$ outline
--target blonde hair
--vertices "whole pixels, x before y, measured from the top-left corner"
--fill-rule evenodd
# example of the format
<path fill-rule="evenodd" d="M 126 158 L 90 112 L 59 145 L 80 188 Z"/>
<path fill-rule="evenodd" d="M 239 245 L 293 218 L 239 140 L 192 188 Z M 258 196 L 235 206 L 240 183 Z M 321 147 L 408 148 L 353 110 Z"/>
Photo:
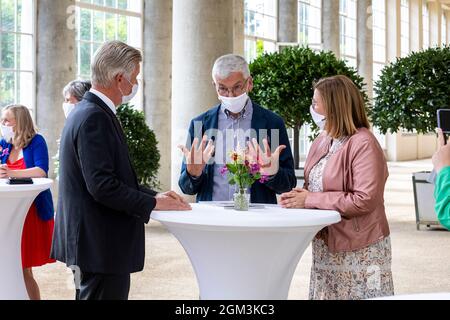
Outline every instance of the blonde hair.
<path fill-rule="evenodd" d="M 3 108 L 2 112 L 10 111 L 15 119 L 16 121 L 15 132 L 12 143 L 16 148 L 22 149 L 29 145 L 30 141 L 37 135 L 37 130 L 35 126 L 32 118 L 28 108 L 22 105 L 10 105 Z"/>
<path fill-rule="evenodd" d="M 332 77 L 325 78 L 316 83 L 313 89 L 318 90 L 322 99 L 326 115 L 325 131 L 332 137 L 336 139 L 343 137 L 351 136 L 356 133 L 359 128 L 370 128 L 370 124 L 366 112 L 364 99 L 360 91 L 353 81 L 347 77 L 342 75 Z"/>

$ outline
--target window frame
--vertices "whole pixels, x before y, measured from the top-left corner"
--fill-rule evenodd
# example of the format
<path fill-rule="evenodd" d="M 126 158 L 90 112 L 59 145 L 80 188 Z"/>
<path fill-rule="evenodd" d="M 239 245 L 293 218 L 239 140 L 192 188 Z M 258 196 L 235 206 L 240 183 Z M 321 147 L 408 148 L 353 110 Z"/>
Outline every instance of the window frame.
<path fill-rule="evenodd" d="M 319 10 L 321 18 L 322 20 L 322 10 L 321 1 L 319 6 L 311 4 L 308 0 L 298 0 L 298 6 L 299 10 L 298 19 L 299 19 L 298 24 L 298 33 L 299 35 L 298 40 L 299 44 L 303 45 L 307 45 L 312 48 L 317 49 L 321 49 L 323 46 L 321 21 L 320 22 L 319 27 L 314 26 L 310 24 L 303 21 L 301 21 L 300 12 L 300 6 L 303 5 L 308 9 L 308 11 L 312 8 L 317 9 Z M 308 29 L 311 28 L 317 30 L 319 33 L 320 40 L 319 43 L 309 42 L 310 41 L 304 42 L 302 42 L 300 38 L 300 34 L 301 26 L 302 26 Z"/>
<path fill-rule="evenodd" d="M 94 18 L 94 13 L 111 14 L 116 16 L 116 22 L 115 39 L 119 38 L 117 32 L 118 30 L 117 25 L 119 16 L 129 17 L 139 19 L 140 23 L 140 40 L 139 38 L 140 46 L 135 48 L 143 53 L 144 41 L 144 0 L 140 0 L 139 8 L 139 12 L 135 11 L 116 8 L 84 2 L 80 0 L 75 0 L 76 16 L 77 26 L 76 24 L 77 35 L 75 41 L 75 46 L 77 51 L 76 72 L 76 77 L 79 79 L 86 80 L 90 78 L 90 75 L 81 74 L 81 44 L 88 44 L 90 47 L 90 54 L 91 60 L 95 53 L 94 46 L 103 44 L 106 40 L 105 38 L 101 41 L 94 41 L 94 32 L 93 30 L 94 26 L 93 20 Z M 81 11 L 82 9 L 91 11 L 90 24 L 91 29 L 90 34 L 90 40 L 81 39 L 81 36 L 79 23 L 81 23 Z M 132 105 L 138 110 L 144 110 L 144 95 L 143 88 L 144 70 L 142 66 L 143 62 L 141 63 L 141 72 L 138 77 L 138 81 L 140 85 L 138 95 L 129 103 Z M 104 30 L 106 30 L 106 24 L 105 26 Z M 143 54 L 143 61 L 145 58 Z M 106 19 L 103 20 L 106 23 Z"/>
<path fill-rule="evenodd" d="M 244 53 L 247 60 L 252 61 L 250 53 L 247 46 L 247 40 L 255 43 L 256 45 L 258 41 L 268 42 L 274 45 L 276 51 L 278 42 L 278 1 L 273 0 L 275 7 L 275 15 L 272 15 L 250 9 L 245 9 L 244 5 L 244 18 L 247 12 L 252 12 L 256 14 L 262 15 L 264 19 L 264 17 L 268 17 L 275 20 L 275 26 L 274 35 L 275 35 L 273 39 L 262 36 L 245 33 L 244 38 L 245 43 L 244 46 Z M 246 29 L 245 24 L 245 17 L 244 20 L 244 33 Z M 257 53 L 255 57 L 257 57 Z M 264 51 L 267 52 L 269 51 Z"/>
<path fill-rule="evenodd" d="M 15 66 L 13 69 L 7 68 L 3 68 L 0 63 L 0 72 L 14 72 L 14 100 L 13 104 L 19 104 L 23 102 L 18 101 L 17 83 L 19 80 L 21 73 L 26 73 L 31 74 L 31 81 L 32 85 L 31 92 L 31 105 L 26 105 L 30 112 L 34 121 L 36 121 L 36 108 L 37 98 L 36 94 L 37 86 L 37 20 L 37 5 L 36 0 L 31 0 L 31 13 L 32 17 L 31 28 L 31 33 L 17 31 L 17 0 L 10 0 L 14 1 L 15 7 L 15 12 L 14 31 L 2 30 L 0 25 L 0 34 L 13 34 L 15 38 L 15 46 L 14 50 L 15 54 Z M 26 70 L 17 68 L 16 58 L 17 40 L 17 35 L 23 35 L 31 37 L 31 47 L 32 53 L 31 70 Z"/>

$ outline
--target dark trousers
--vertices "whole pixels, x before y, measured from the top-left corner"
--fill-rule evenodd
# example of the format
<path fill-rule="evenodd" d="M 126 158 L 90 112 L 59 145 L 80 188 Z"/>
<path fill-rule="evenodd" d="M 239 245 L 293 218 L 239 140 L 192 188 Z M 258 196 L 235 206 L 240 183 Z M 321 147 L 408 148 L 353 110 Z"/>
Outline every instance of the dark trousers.
<path fill-rule="evenodd" d="M 76 300 L 128 300 L 130 285 L 130 274 L 122 275 L 112 275 L 89 273 L 81 272 L 80 287 L 76 294 Z"/>

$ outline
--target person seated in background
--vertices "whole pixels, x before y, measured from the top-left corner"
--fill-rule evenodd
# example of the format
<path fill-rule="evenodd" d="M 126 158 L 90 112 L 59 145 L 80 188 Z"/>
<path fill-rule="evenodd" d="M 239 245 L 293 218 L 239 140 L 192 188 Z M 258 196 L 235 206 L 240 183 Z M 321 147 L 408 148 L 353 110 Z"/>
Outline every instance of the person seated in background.
<path fill-rule="evenodd" d="M 17 105 L 11 105 L 3 109 L 1 120 L 1 126 L 2 140 L 0 140 L 1 156 L 0 178 L 16 177 L 21 178 L 47 178 L 49 166 L 48 148 L 44 138 L 38 134 L 29 111 L 25 106 Z M 51 191 L 47 190 L 38 195 L 28 211 L 23 229 L 21 246 L 23 274 L 27 291 L 31 300 L 40 300 L 40 291 L 38 285 L 33 276 L 32 268 L 55 262 L 55 260 L 50 259 L 50 254 L 54 224 L 54 209 Z"/>
<path fill-rule="evenodd" d="M 276 195 L 293 189 L 297 182 L 294 169 L 294 162 L 287 133 L 284 122 L 278 115 L 258 105 L 249 98 L 248 94 L 253 88 L 253 80 L 250 73 L 249 65 L 243 57 L 231 54 L 220 57 L 215 63 L 212 73 L 214 87 L 221 103 L 191 121 L 187 146 L 179 146 L 183 153 L 186 161 L 183 162 L 179 184 L 182 191 L 188 195 L 197 195 L 197 201 L 231 201 L 235 192 L 235 186 L 230 185 L 226 176 L 221 173 L 223 166 L 230 161 L 230 152 L 239 150 L 239 146 L 246 148 L 249 141 L 259 150 L 258 141 L 262 140 L 262 132 L 266 133 L 269 138 L 276 134 L 280 141 L 270 141 L 270 147 L 268 140 L 264 138 L 265 151 L 260 154 L 264 161 L 261 172 L 263 176 L 268 176 L 268 181 L 264 183 L 256 182 L 251 188 L 251 203 L 258 203 L 277 204 Z M 207 133 L 217 134 L 214 145 L 212 140 L 208 141 L 212 134 Z M 214 163 L 209 164 L 212 157 L 214 153 Z M 269 149 L 273 147 L 273 154 Z M 195 159 L 200 159 L 197 164 Z M 254 137 L 250 135 L 253 131 Z"/>
<path fill-rule="evenodd" d="M 436 204 L 435 209 L 439 220 L 441 224 L 445 227 L 450 230 L 450 144 L 445 145 L 445 138 L 443 133 L 441 129 L 438 129 L 439 141 L 439 150 L 434 154 L 433 158 L 433 162 L 434 168 L 438 175 L 435 186 L 435 192 Z"/>
<path fill-rule="evenodd" d="M 63 90 L 63 95 L 64 99 L 63 108 L 66 119 L 75 107 L 75 105 L 79 103 L 83 98 L 84 94 L 90 90 L 92 85 L 90 81 L 75 80 L 67 84 Z"/>

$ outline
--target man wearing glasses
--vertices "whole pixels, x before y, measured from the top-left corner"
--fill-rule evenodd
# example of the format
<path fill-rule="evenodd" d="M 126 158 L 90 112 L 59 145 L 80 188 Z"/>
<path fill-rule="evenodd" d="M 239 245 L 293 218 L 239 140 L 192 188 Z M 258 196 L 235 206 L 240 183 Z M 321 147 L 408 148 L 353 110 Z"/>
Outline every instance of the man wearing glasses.
<path fill-rule="evenodd" d="M 231 54 L 219 58 L 214 65 L 212 74 L 214 86 L 221 103 L 191 121 L 188 138 L 186 146 L 179 146 L 185 156 L 179 181 L 179 186 L 184 193 L 190 195 L 197 195 L 197 201 L 231 201 L 235 192 L 235 186 L 231 186 L 221 170 L 226 163 L 230 162 L 230 153 L 234 151 L 251 153 L 252 158 L 257 159 L 262 168 L 262 174 L 268 177 L 268 181 L 264 183 L 256 182 L 251 188 L 251 203 L 277 204 L 276 194 L 290 191 L 297 186 L 294 168 L 294 162 L 284 121 L 277 115 L 253 102 L 247 94 L 253 89 L 253 80 L 250 74 L 249 65 L 243 57 Z"/>

